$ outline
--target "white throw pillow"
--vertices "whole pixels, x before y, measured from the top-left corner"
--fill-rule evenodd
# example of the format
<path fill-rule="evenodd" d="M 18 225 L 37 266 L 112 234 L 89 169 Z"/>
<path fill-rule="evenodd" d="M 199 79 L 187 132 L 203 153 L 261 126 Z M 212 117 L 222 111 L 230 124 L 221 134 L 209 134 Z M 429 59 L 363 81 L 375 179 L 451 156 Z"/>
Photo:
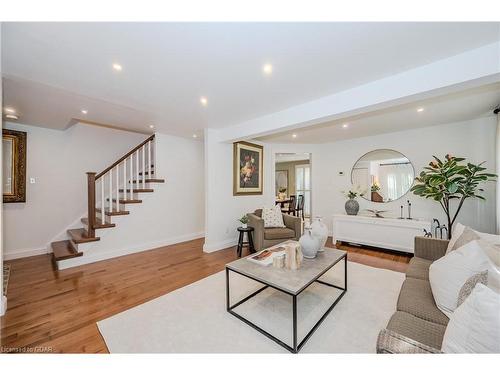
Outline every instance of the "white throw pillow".
<path fill-rule="evenodd" d="M 500 268 L 500 235 L 479 232 L 474 230 L 471 230 L 480 238 L 475 238 L 481 242 L 481 246 L 486 253 L 496 266 Z M 452 251 L 456 247 L 456 243 L 464 233 L 465 229 L 471 229 L 459 223 L 455 223 L 454 229 L 452 233 L 452 237 L 447 246 L 446 254 Z"/>
<path fill-rule="evenodd" d="M 286 227 L 284 224 L 281 210 L 281 206 L 279 204 L 272 208 L 263 208 L 262 211 L 262 218 L 264 221 L 264 227 L 266 228 L 270 228 L 275 227 L 282 228 Z"/>
<path fill-rule="evenodd" d="M 460 223 L 456 223 L 454 227 L 453 228 L 452 235 L 447 247 L 446 253 L 449 253 L 453 248 L 457 240 L 462 234 L 465 228 L 465 226 Z"/>
<path fill-rule="evenodd" d="M 472 241 L 432 263 L 429 269 L 429 279 L 432 291 L 437 307 L 445 314 L 449 317 L 457 307 L 458 297 L 460 290 L 471 276 L 486 270 L 488 271 L 488 277 L 496 272 L 494 265 L 482 249 L 477 241 Z"/>
<path fill-rule="evenodd" d="M 446 353 L 500 353 L 500 294 L 496 293 L 482 284 L 477 284 L 469 297 L 455 311 L 451 316 L 444 335 L 441 350 Z"/>

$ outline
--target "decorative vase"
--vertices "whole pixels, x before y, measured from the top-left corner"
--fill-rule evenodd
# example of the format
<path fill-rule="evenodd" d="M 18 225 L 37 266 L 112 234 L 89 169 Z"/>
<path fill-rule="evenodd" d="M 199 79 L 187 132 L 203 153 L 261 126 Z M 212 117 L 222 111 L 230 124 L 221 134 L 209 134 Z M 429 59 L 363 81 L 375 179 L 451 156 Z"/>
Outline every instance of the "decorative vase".
<path fill-rule="evenodd" d="M 242 223 L 241 226 L 242 228 L 246 229 L 248 226 L 248 224 L 246 223 Z"/>
<path fill-rule="evenodd" d="M 285 200 L 286 198 L 286 193 L 279 193 L 278 196 L 280 200 Z"/>
<path fill-rule="evenodd" d="M 304 257 L 310 259 L 315 258 L 320 247 L 320 242 L 319 238 L 313 236 L 311 232 L 312 232 L 310 227 L 305 229 L 304 234 L 300 237 L 299 242 L 301 246 L 302 253 Z"/>
<path fill-rule="evenodd" d="M 359 211 L 359 203 L 354 199 L 350 199 L 346 201 L 345 206 L 345 210 L 348 215 L 357 215 Z"/>
<path fill-rule="evenodd" d="M 313 236 L 319 239 L 319 243 L 320 245 L 318 251 L 319 252 L 325 251 L 324 250 L 324 249 L 328 236 L 328 229 L 326 225 L 325 225 L 321 216 L 316 216 L 313 220 L 311 227 L 311 232 Z"/>

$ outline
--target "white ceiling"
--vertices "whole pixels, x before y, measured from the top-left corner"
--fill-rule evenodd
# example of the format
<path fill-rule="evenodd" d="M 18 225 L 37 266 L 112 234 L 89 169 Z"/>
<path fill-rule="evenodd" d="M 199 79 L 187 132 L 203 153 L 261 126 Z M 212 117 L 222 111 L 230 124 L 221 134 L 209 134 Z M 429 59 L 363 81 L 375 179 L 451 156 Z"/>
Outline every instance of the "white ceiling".
<path fill-rule="evenodd" d="M 496 41 L 499 37 L 499 23 L 197 23 L 2 23 L 2 73 L 5 78 L 4 104 L 19 109 L 21 122 L 61 129 L 67 126 L 71 118 L 81 117 L 80 108 L 88 109 L 87 120 L 143 131 L 152 122 L 157 130 L 186 137 L 205 128 L 219 128 L 229 126 L 371 81 L 391 75 Z M 270 77 L 262 75 L 261 67 L 266 61 L 274 65 L 274 71 Z M 202 107 L 198 101 L 201 95 L 208 97 L 208 107 Z M 111 66 L 116 61 L 124 67 L 122 72 L 113 71 Z"/>
<path fill-rule="evenodd" d="M 391 108 L 390 110 L 384 110 L 346 118 L 298 130 L 290 131 L 259 138 L 260 141 L 278 143 L 325 143 L 354 138 L 424 127 L 475 119 L 481 117 L 494 115 L 492 111 L 500 104 L 500 84 L 494 84 L 475 89 L 431 99 Z M 424 108 L 424 112 L 417 112 L 417 108 Z M 291 135 L 296 133 L 296 139 Z M 348 127 L 344 128 L 345 123 Z"/>

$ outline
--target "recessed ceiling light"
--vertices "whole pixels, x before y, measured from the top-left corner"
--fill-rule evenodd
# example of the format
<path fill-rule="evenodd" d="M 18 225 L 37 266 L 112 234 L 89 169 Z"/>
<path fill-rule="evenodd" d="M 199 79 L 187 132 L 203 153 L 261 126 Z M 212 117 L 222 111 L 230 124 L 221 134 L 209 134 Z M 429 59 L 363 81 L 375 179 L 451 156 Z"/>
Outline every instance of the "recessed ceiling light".
<path fill-rule="evenodd" d="M 149 125 L 150 130 L 151 129 L 154 129 L 155 127 L 155 126 L 151 124 L 152 125 Z"/>
<path fill-rule="evenodd" d="M 192 136 L 193 138 L 197 138 L 198 137 L 197 134 L 193 134 Z"/>
<path fill-rule="evenodd" d="M 82 114 L 86 115 L 88 112 L 87 110 L 83 109 L 81 111 Z"/>
<path fill-rule="evenodd" d="M 421 107 L 417 109 L 417 112 L 423 112 L 424 110 L 425 109 Z"/>
<path fill-rule="evenodd" d="M 122 69 L 123 69 L 121 65 L 117 63 L 113 63 L 112 67 L 113 67 L 114 70 L 118 71 L 122 71 Z"/>
<path fill-rule="evenodd" d="M 202 96 L 200 99 L 200 103 L 204 106 L 207 106 L 208 104 L 208 99 L 206 97 Z"/>
<path fill-rule="evenodd" d="M 292 134 L 293 139 L 294 138 L 297 138 L 297 134 L 293 133 L 295 134 Z"/>
<path fill-rule="evenodd" d="M 4 107 L 4 111 L 8 113 L 13 114 L 16 112 L 15 109 L 14 109 L 10 107 L 6 107 L 5 109 Z"/>
<path fill-rule="evenodd" d="M 13 114 L 6 114 L 5 116 L 7 119 L 18 120 L 19 117 L 17 115 Z"/>
<path fill-rule="evenodd" d="M 347 123 L 345 123 L 341 126 L 344 128 L 348 128 L 349 124 Z"/>
<path fill-rule="evenodd" d="M 272 74 L 273 70 L 273 66 L 270 64 L 268 63 L 263 65 L 262 70 L 264 74 L 268 75 Z"/>

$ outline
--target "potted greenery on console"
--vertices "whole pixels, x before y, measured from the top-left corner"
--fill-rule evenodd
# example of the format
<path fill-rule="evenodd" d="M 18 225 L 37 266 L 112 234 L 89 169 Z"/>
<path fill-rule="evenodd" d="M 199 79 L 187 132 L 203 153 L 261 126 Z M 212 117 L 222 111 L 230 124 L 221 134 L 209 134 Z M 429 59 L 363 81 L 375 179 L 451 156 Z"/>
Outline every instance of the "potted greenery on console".
<path fill-rule="evenodd" d="M 411 189 L 415 195 L 433 199 L 439 202 L 447 217 L 448 227 L 448 238 L 451 240 L 452 228 L 466 198 L 478 198 L 484 200 L 486 199 L 479 194 L 484 190 L 478 186 L 481 183 L 493 180 L 497 175 L 490 173 L 485 173 L 486 168 L 482 167 L 483 162 L 477 165 L 470 163 L 462 163 L 466 159 L 452 156 L 446 154 L 444 162 L 434 156 L 434 160 L 429 163 L 415 180 L 417 182 Z M 458 202 L 455 204 L 451 203 L 454 201 Z"/>
<path fill-rule="evenodd" d="M 357 215 L 359 211 L 359 203 L 354 199 L 358 196 L 362 197 L 364 194 L 364 192 L 360 192 L 359 189 L 357 190 L 352 189 L 347 192 L 344 191 L 342 192 L 348 199 L 345 204 L 345 210 L 348 215 Z"/>

